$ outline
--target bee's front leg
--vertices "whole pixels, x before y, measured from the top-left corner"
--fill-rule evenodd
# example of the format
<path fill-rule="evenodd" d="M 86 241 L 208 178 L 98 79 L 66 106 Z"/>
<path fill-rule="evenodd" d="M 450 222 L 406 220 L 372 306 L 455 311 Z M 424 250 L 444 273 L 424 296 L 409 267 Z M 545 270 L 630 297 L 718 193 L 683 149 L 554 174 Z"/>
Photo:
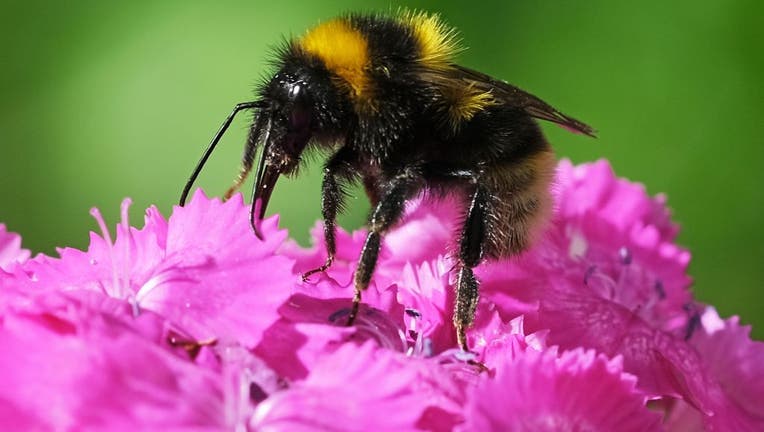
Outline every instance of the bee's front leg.
<path fill-rule="evenodd" d="M 324 225 L 324 233 L 327 255 L 325 263 L 302 274 L 302 280 L 305 281 L 313 274 L 326 271 L 333 263 L 336 252 L 336 218 L 338 210 L 342 208 L 346 195 L 344 188 L 345 183 L 354 180 L 357 175 L 353 165 L 357 160 L 357 155 L 353 150 L 346 146 L 344 146 L 328 159 L 324 168 L 324 176 L 322 184 L 322 214 Z"/>

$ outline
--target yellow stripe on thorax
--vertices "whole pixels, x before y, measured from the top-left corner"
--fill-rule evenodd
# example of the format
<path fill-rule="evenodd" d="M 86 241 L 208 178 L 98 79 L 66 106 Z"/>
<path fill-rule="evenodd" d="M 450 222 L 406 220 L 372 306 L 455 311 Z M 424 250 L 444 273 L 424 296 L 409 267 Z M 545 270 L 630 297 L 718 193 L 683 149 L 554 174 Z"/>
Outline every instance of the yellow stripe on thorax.
<path fill-rule="evenodd" d="M 369 88 L 369 80 L 367 73 L 369 60 L 368 45 L 364 36 L 357 30 L 353 28 L 344 19 L 334 19 L 309 30 L 298 42 L 300 47 L 305 51 L 321 59 L 328 70 L 338 76 L 347 84 L 356 98 L 364 98 Z"/>

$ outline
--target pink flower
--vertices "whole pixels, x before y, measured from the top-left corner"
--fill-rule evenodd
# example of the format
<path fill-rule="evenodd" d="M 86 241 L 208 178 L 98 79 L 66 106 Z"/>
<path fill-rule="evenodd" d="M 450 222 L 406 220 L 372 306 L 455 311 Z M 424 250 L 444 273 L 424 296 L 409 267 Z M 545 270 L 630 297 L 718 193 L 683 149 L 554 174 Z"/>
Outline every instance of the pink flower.
<path fill-rule="evenodd" d="M 660 416 L 645 407 L 646 398 L 636 390 L 634 377 L 624 374 L 619 361 L 612 361 L 591 351 L 576 350 L 564 353 L 558 357 L 554 350 L 542 352 L 530 349 L 516 351 L 506 357 L 497 370 L 495 378 L 485 377 L 472 391 L 465 410 L 466 421 L 459 430 L 470 431 L 507 430 L 516 431 L 645 431 L 660 430 Z"/>
<path fill-rule="evenodd" d="M 589 281 L 603 290 L 610 290 L 614 300 L 639 314 L 653 324 L 667 330 L 673 330 L 686 323 L 685 305 L 693 300 L 688 289 L 691 280 L 686 273 L 690 258 L 689 252 L 674 244 L 679 228 L 671 222 L 665 196 L 648 197 L 642 185 L 617 178 L 606 160 L 575 167 L 563 159 L 558 168 L 557 190 L 558 220 L 553 224 L 552 236 L 564 237 L 568 242 L 566 251 L 571 261 L 587 266 Z"/>
<path fill-rule="evenodd" d="M 0 271 L 5 270 L 10 270 L 13 265 L 26 261 L 30 255 L 30 251 L 21 248 L 21 237 L 17 234 L 7 231 L 5 224 L 0 223 Z"/>
<path fill-rule="evenodd" d="M 14 235 L 1 232 L 0 273 L 0 377 L 8 385 L 0 390 L 0 426 L 47 430 L 53 428 L 241 430 L 629 430 L 762 430 L 764 417 L 758 402 L 764 398 L 764 350 L 735 319 L 721 320 L 713 309 L 693 301 L 686 272 L 690 253 L 675 244 L 677 233 L 662 196 L 649 197 L 642 186 L 617 178 L 605 161 L 577 166 L 562 161 L 554 188 L 556 208 L 545 234 L 523 255 L 477 267 L 482 294 L 474 324 L 466 333 L 472 353 L 456 350 L 452 318 L 456 236 L 461 207 L 457 197 L 423 197 L 408 204 L 406 220 L 385 236 L 375 273 L 353 327 L 345 326 L 353 292 L 352 276 L 367 233 L 338 231 L 336 260 L 330 269 L 303 282 L 299 274 L 322 264 L 326 258 L 321 224 L 313 229 L 314 246 L 306 250 L 287 240 L 274 217 L 263 222 L 264 242 L 252 234 L 240 195 L 225 204 L 197 192 L 190 203 L 165 219 L 154 207 L 148 208 L 143 229 L 129 227 L 126 200 L 114 240 L 97 210 L 92 211 L 100 227 L 87 250 L 61 249 L 59 258 L 40 256 L 30 260 Z"/>
<path fill-rule="evenodd" d="M 198 191 L 186 207 L 176 209 L 167 222 L 154 206 L 147 210 L 144 227 L 139 230 L 129 226 L 126 214 L 129 201 L 123 202 L 123 216 L 113 243 L 98 210 L 92 211 L 103 231 L 103 237 L 91 233 L 91 245 L 85 252 L 69 248 L 60 250 L 61 259 L 40 257 L 27 263 L 23 270 L 30 275 L 29 286 L 30 290 L 62 290 L 78 295 L 90 295 L 94 292 L 130 303 L 136 316 L 144 310 L 150 310 L 167 318 L 193 338 L 200 341 L 214 339 L 234 340 L 252 348 L 258 343 L 264 330 L 278 319 L 277 308 L 288 299 L 294 279 L 291 260 L 274 254 L 286 236 L 286 232 L 277 230 L 275 217 L 265 221 L 262 228 L 267 237 L 264 243 L 252 235 L 248 222 L 248 211 L 238 195 L 226 203 L 208 199 Z"/>

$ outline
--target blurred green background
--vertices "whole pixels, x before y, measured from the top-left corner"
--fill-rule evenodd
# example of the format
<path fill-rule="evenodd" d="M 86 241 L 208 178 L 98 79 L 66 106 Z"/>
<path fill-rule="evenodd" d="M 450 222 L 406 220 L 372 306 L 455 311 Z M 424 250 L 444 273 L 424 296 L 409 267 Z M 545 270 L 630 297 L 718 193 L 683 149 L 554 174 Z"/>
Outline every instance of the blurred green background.
<path fill-rule="evenodd" d="M 764 234 L 762 228 L 764 162 L 764 8 L 761 1 L 673 1 L 615 2 L 611 0 L 511 2 L 418 1 L 405 3 L 381 1 L 254 2 L 138 1 L 126 2 L 2 1 L 1 33 L 3 44 L 0 78 L 0 220 L 23 235 L 25 247 L 50 254 L 56 246 L 86 247 L 88 230 L 95 228 L 87 209 L 98 205 L 111 223 L 117 221 L 119 204 L 124 195 L 134 198 L 133 221 L 139 223 L 144 208 L 154 202 L 168 215 L 203 148 L 236 102 L 250 100 L 254 84 L 267 72 L 268 49 L 286 36 L 299 34 L 319 20 L 350 10 L 394 10 L 401 6 L 440 12 L 449 23 L 457 27 L 469 49 L 461 57 L 463 63 L 519 85 L 599 129 L 598 141 L 544 126 L 559 155 L 579 162 L 608 157 L 619 175 L 645 183 L 649 193 L 667 192 L 676 219 L 684 227 L 679 241 L 691 249 L 694 258 L 690 269 L 698 298 L 716 305 L 723 316 L 739 313 L 758 338 L 764 337 Z M 320 215 L 319 170 L 314 168 L 297 180 L 280 182 L 270 210 L 279 213 L 294 237 L 305 243 L 308 229 Z M 198 183 L 211 193 L 223 193 L 237 171 L 248 119 L 244 115 L 231 129 Z M 369 207 L 360 191 L 341 222 L 347 229 L 360 226 Z"/>

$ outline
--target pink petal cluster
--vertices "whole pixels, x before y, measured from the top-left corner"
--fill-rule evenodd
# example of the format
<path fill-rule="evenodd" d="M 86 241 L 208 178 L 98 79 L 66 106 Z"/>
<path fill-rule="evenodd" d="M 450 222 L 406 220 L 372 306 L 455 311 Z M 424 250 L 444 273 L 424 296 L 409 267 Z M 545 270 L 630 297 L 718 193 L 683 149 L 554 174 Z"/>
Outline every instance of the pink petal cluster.
<path fill-rule="evenodd" d="M 713 308 L 693 300 L 686 271 L 690 254 L 675 243 L 676 232 L 662 196 L 649 197 L 642 186 L 617 178 L 605 161 L 577 166 L 562 161 L 554 184 L 555 210 L 545 234 L 522 256 L 477 267 L 482 293 L 475 324 L 467 334 L 473 354 L 457 350 L 451 314 L 454 297 L 454 235 L 459 215 L 453 199 L 417 199 L 408 206 L 406 221 L 385 237 L 375 274 L 354 327 L 344 327 L 353 291 L 352 276 L 366 232 L 338 232 L 338 255 L 332 268 L 302 283 L 300 274 L 323 263 L 325 254 L 320 223 L 313 230 L 314 246 L 306 250 L 288 239 L 273 217 L 263 222 L 264 241 L 251 234 L 247 208 L 239 196 L 225 203 L 197 192 L 189 204 L 165 219 L 156 208 L 148 208 L 142 229 L 129 225 L 126 200 L 113 238 L 97 210 L 92 210 L 101 234 L 92 233 L 88 250 L 61 249 L 57 258 L 40 255 L 32 259 L 20 245 L 20 236 L 0 230 L 0 430 L 155 430 L 160 429 L 289 431 L 314 430 L 543 431 L 764 430 L 764 344 L 750 340 L 750 329 L 739 324 L 737 318 L 721 319 Z"/>

